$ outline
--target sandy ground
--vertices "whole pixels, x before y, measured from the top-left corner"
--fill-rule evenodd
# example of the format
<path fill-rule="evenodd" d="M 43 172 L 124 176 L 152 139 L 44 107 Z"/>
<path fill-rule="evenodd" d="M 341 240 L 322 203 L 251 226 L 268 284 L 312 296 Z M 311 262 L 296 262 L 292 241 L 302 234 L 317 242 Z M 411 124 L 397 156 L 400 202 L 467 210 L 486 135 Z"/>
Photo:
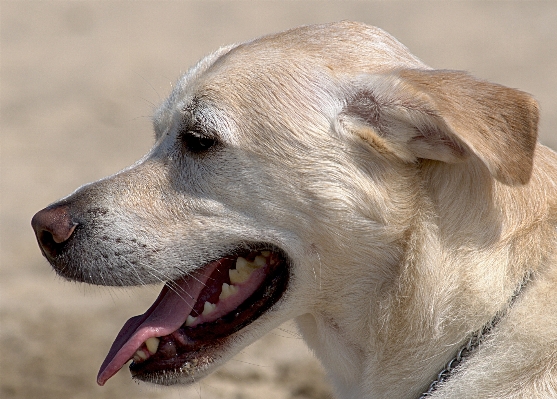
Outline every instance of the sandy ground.
<path fill-rule="evenodd" d="M 63 281 L 54 274 L 39 254 L 29 223 L 33 213 L 82 184 L 122 169 L 147 151 L 153 140 L 149 118 L 155 106 L 167 95 L 174 80 L 200 57 L 221 45 L 304 24 L 351 18 L 379 26 L 395 35 L 423 60 L 437 68 L 466 69 L 480 77 L 530 92 L 540 101 L 542 112 L 540 131 L 542 142 L 557 148 L 557 81 L 557 1 L 481 1 L 455 2 L 427 1 L 328 2 L 308 1 L 193 1 L 189 2 L 167 1 L 0 1 L 0 130 L 1 134 L 0 229 L 0 398 L 22 398 L 246 398 L 329 398 L 331 393 L 320 366 L 305 347 L 293 325 L 285 325 L 246 350 L 212 376 L 190 388 L 168 390 L 135 384 L 124 369 L 102 389 L 95 384 L 96 371 L 118 330 L 127 317 L 143 312 L 157 295 L 158 287 L 127 290 L 89 287 Z"/>

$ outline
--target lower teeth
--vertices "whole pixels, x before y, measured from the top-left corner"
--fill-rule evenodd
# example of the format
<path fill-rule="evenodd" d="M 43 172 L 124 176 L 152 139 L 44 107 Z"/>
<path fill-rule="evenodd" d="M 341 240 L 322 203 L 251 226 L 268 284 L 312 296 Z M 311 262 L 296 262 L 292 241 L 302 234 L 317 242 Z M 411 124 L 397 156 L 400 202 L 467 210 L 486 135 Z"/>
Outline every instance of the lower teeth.
<path fill-rule="evenodd" d="M 160 341 L 159 339 L 155 337 L 151 337 L 145 341 L 145 344 L 150 354 L 153 354 L 157 352 L 158 346 Z"/>

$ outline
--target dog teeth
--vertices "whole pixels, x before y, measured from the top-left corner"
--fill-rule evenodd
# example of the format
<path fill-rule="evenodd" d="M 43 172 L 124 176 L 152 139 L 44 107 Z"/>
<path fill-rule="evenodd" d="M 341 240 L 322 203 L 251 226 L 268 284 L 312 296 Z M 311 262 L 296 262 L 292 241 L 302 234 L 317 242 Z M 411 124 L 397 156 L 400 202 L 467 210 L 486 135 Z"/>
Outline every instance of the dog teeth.
<path fill-rule="evenodd" d="M 238 271 L 244 270 L 250 267 L 250 262 L 246 259 L 242 257 L 238 257 L 236 261 L 236 265 L 235 266 Z"/>
<path fill-rule="evenodd" d="M 151 337 L 145 341 L 145 344 L 147 349 L 151 355 L 156 353 L 159 345 L 160 340 L 159 339 L 155 337 Z"/>
<path fill-rule="evenodd" d="M 239 284 L 244 282 L 248 280 L 252 272 L 256 269 L 258 269 L 266 265 L 267 261 L 265 257 L 261 255 L 255 257 L 254 262 L 251 262 L 246 259 L 242 257 L 238 257 L 236 263 L 236 269 L 230 269 L 229 274 L 230 280 L 232 284 Z"/>
<path fill-rule="evenodd" d="M 147 353 L 141 349 L 138 349 L 135 353 L 133 357 L 133 360 L 138 363 L 144 361 L 149 357 Z"/>
<path fill-rule="evenodd" d="M 236 269 L 231 269 L 230 268 L 229 273 L 230 280 L 232 284 L 240 284 L 248 280 L 251 274 L 251 272 L 241 272 Z"/>
<path fill-rule="evenodd" d="M 257 256 L 256 256 L 253 262 L 251 262 L 246 259 L 242 257 L 239 257 L 236 262 L 236 270 L 240 271 L 245 270 L 254 271 L 248 269 L 256 269 L 262 267 L 266 265 L 266 260 L 264 256 L 259 255 Z"/>
<path fill-rule="evenodd" d="M 227 284 L 228 283 L 223 283 L 221 293 L 219 296 L 219 300 L 223 300 L 229 297 L 234 294 L 239 290 L 236 286 Z"/>
<path fill-rule="evenodd" d="M 265 266 L 267 261 L 266 260 L 264 256 L 256 256 L 253 263 L 256 267 L 260 268 Z"/>
<path fill-rule="evenodd" d="M 213 304 L 207 301 L 206 301 L 204 305 L 204 309 L 202 313 L 203 317 L 204 315 L 208 315 L 214 311 L 216 307 L 216 304 Z"/>
<path fill-rule="evenodd" d="M 148 359 L 149 357 L 157 352 L 160 341 L 160 339 L 156 337 L 151 337 L 145 341 L 143 346 L 134 353 L 133 360 L 134 362 L 139 363 L 144 361 Z"/>
<path fill-rule="evenodd" d="M 221 292 L 219 296 L 219 300 L 224 300 L 238 292 L 238 287 L 233 284 L 242 284 L 249 279 L 253 271 L 266 266 L 271 253 L 270 251 L 262 251 L 259 256 L 258 254 L 252 262 L 243 257 L 238 257 L 236 261 L 235 269 L 229 269 L 230 284 L 224 283 L 222 285 Z M 218 306 L 207 301 L 204 304 L 203 310 L 200 316 L 205 316 L 211 314 Z M 189 314 L 185 322 L 185 326 L 190 327 L 196 322 L 197 318 Z M 158 341 L 150 344 L 155 348 L 152 353 L 156 352 L 158 345 Z M 151 353 L 151 349 L 148 346 L 148 349 Z"/>

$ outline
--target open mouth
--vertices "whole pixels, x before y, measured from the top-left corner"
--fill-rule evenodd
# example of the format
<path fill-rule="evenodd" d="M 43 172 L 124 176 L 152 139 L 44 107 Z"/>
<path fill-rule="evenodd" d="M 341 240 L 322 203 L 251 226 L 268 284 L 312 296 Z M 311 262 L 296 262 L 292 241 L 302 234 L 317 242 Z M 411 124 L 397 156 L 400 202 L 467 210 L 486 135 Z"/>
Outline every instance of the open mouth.
<path fill-rule="evenodd" d="M 239 250 L 233 254 L 207 264 L 183 278 L 166 283 L 155 303 L 143 314 L 129 319 L 119 333 L 99 371 L 97 382 L 101 386 L 131 359 L 130 369 L 135 379 L 169 385 L 189 377 L 192 381 L 205 373 L 218 356 L 218 348 L 226 343 L 228 337 L 255 320 L 279 300 L 286 289 L 289 277 L 289 263 L 286 256 L 281 250 L 269 245 L 258 245 L 257 249 Z"/>

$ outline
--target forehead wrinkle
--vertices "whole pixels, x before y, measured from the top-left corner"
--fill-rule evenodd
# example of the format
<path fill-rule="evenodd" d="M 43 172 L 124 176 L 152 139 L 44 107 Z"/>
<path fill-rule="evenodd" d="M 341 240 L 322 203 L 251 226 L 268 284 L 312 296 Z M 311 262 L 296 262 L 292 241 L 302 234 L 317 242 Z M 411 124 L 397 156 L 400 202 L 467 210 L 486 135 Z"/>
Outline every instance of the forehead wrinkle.
<path fill-rule="evenodd" d="M 225 110 L 242 128 L 261 134 L 269 128 L 275 131 L 286 129 L 290 131 L 300 131 L 300 125 L 306 125 L 315 124 L 316 112 L 321 113 L 319 102 L 323 95 L 319 93 L 322 89 L 301 75 L 296 76 L 291 72 L 287 74 L 262 74 L 252 70 L 226 75 L 220 75 L 203 85 L 203 93 Z"/>

